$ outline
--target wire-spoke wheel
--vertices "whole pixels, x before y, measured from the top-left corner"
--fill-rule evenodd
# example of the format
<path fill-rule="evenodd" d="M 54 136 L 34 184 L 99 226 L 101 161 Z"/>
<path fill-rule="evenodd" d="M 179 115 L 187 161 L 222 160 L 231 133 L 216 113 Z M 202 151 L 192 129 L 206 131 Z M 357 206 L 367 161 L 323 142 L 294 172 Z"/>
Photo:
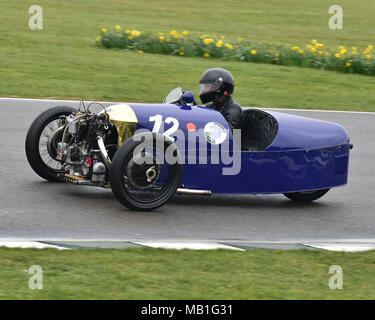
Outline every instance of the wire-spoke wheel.
<path fill-rule="evenodd" d="M 124 205 L 130 209 L 146 211 L 155 209 L 161 206 L 173 196 L 180 183 L 182 172 L 181 158 L 178 153 L 176 145 L 162 135 L 153 133 L 148 133 L 143 140 L 131 138 L 124 143 L 116 153 L 112 162 L 110 174 L 110 179 L 112 190 L 117 199 Z M 166 155 L 167 149 L 169 154 L 174 154 L 174 159 L 179 159 L 172 164 Z"/>
<path fill-rule="evenodd" d="M 58 178 L 58 174 L 62 172 L 61 168 L 62 166 L 61 162 L 56 159 L 56 151 L 57 143 L 61 138 L 62 132 L 60 132 L 58 126 L 59 118 L 63 115 L 68 115 L 77 110 L 75 108 L 66 106 L 59 106 L 47 110 L 42 113 L 34 120 L 29 129 L 26 138 L 25 145 L 25 149 L 28 161 L 33 170 L 41 177 L 49 181 L 55 182 L 62 181 Z"/>

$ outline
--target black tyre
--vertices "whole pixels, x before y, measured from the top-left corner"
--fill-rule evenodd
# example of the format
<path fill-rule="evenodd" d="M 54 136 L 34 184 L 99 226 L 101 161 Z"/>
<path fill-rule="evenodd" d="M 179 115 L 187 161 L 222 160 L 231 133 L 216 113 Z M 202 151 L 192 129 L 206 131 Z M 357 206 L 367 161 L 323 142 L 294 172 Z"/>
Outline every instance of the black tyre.
<path fill-rule="evenodd" d="M 47 146 L 50 136 L 58 127 L 58 121 L 61 115 L 69 115 L 69 114 L 77 111 L 75 108 L 67 106 L 57 106 L 43 112 L 34 120 L 29 129 L 26 138 L 25 145 L 26 155 L 29 163 L 33 170 L 41 177 L 49 181 L 56 182 L 62 181 L 57 176 L 61 171 L 61 163 L 55 159 L 56 154 L 54 154 L 54 150 Z"/>
<path fill-rule="evenodd" d="M 291 200 L 295 201 L 296 202 L 311 202 L 320 198 L 326 194 L 330 189 L 328 188 L 329 189 L 325 189 L 310 191 L 301 192 L 289 193 L 284 193 L 285 196 Z"/>
<path fill-rule="evenodd" d="M 176 145 L 163 135 L 154 133 L 148 133 L 143 136 L 141 141 L 134 136 L 125 142 L 116 153 L 113 159 L 110 172 L 110 182 L 113 193 L 118 200 L 124 205 L 130 209 L 142 211 L 147 211 L 155 209 L 161 206 L 173 196 L 180 183 L 182 175 L 182 162 Z M 170 161 L 166 161 L 166 153 L 175 155 L 178 161 L 172 164 Z M 145 161 L 143 164 L 138 161 L 142 156 Z"/>

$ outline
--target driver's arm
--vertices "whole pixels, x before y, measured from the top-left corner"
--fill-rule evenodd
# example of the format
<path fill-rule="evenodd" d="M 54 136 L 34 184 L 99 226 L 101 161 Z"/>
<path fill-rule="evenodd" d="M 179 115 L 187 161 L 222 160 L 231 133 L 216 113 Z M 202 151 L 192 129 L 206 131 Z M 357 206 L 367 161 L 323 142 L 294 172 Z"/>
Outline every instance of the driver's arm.
<path fill-rule="evenodd" d="M 232 131 L 235 129 L 240 129 L 241 122 L 242 118 L 242 110 L 240 106 L 234 106 L 236 107 L 229 108 L 227 112 L 224 116 L 228 124 Z"/>

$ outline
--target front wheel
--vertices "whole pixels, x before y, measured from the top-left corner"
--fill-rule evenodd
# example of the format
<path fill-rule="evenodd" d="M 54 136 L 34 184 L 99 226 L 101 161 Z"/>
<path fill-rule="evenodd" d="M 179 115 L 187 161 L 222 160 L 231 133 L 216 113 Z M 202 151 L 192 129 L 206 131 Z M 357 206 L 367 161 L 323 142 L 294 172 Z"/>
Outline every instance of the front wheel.
<path fill-rule="evenodd" d="M 34 120 L 29 129 L 26 137 L 25 146 L 26 155 L 29 163 L 33 170 L 41 177 L 49 181 L 56 182 L 62 181 L 58 178 L 58 174 L 62 172 L 61 169 L 62 165 L 61 162 L 56 159 L 56 144 L 59 137 L 58 131 L 59 127 L 58 125 L 60 117 L 64 115 L 66 116 L 77 110 L 75 108 L 67 106 L 59 106 L 47 110 L 43 112 Z M 50 141 L 52 137 L 54 141 Z"/>
<path fill-rule="evenodd" d="M 182 162 L 176 145 L 162 135 L 153 133 L 146 133 L 140 139 L 140 135 L 134 136 L 125 142 L 116 153 L 111 164 L 110 177 L 111 188 L 116 198 L 124 205 L 130 209 L 142 211 L 147 211 L 155 209 L 161 206 L 173 196 L 180 183 L 182 175 Z M 172 157 L 176 162 L 170 161 Z"/>
<path fill-rule="evenodd" d="M 288 193 L 284 193 L 285 196 L 291 200 L 295 201 L 296 202 L 311 202 L 316 200 L 320 198 L 326 194 L 330 189 L 328 188 L 329 189 L 325 189 L 310 191 L 300 192 Z"/>

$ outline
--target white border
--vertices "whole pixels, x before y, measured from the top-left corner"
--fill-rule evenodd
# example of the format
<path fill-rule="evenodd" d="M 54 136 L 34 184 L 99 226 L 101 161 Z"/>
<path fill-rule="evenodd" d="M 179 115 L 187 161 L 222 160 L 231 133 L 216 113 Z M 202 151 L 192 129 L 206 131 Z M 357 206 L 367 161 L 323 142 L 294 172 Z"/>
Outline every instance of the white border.
<path fill-rule="evenodd" d="M 62 239 L 64 238 L 54 239 L 49 238 L 36 240 L 13 238 L 0 238 L 0 246 L 26 248 L 53 248 L 61 250 L 70 248 L 64 247 L 64 242 L 91 243 L 89 242 L 104 243 L 112 242 L 119 243 L 128 243 L 157 248 L 174 249 L 180 250 L 181 249 L 206 250 L 217 249 L 226 249 L 242 251 L 248 250 L 236 246 L 245 246 L 252 250 L 252 245 L 256 248 L 261 249 L 263 244 L 265 248 L 269 249 L 269 245 L 298 246 L 334 251 L 357 252 L 371 250 L 375 250 L 375 239 L 350 239 L 311 240 L 269 241 L 258 241 L 230 239 L 220 240 L 184 240 L 168 239 L 164 240 L 124 239 L 80 239 L 74 238 Z M 56 242 L 56 245 L 40 243 L 44 241 L 49 242 Z M 57 244 L 62 241 L 61 245 Z"/>

